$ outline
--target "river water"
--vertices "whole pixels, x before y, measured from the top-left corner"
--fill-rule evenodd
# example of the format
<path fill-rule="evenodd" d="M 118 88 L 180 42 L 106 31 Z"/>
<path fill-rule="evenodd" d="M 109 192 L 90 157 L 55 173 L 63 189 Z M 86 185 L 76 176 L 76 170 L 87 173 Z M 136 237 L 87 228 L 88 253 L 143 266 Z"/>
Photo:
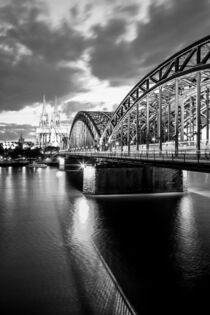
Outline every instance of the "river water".
<path fill-rule="evenodd" d="M 204 314 L 209 305 L 208 299 L 210 287 L 210 178 L 209 174 L 185 173 L 187 190 L 183 193 L 148 194 L 101 196 L 86 197 L 71 184 L 71 172 L 65 172 L 52 168 L 41 169 L 13 168 L 0 168 L 0 314 L 62 314 L 89 314 L 93 315 L 132 314 Z"/>

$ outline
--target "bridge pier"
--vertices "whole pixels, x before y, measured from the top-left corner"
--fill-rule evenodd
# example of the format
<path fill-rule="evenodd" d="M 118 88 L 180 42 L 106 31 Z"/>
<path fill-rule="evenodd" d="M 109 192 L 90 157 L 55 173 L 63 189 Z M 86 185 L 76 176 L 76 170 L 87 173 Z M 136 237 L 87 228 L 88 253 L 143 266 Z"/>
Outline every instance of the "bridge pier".
<path fill-rule="evenodd" d="M 149 193 L 172 192 L 183 191 L 182 178 L 182 172 L 179 170 L 166 169 L 148 166 L 136 167 L 103 167 L 85 166 L 83 174 L 83 192 L 89 194 L 113 194 L 136 193 Z"/>
<path fill-rule="evenodd" d="M 137 166 L 128 163 L 120 164 L 116 162 L 105 162 L 100 159 L 93 159 L 81 160 L 72 157 L 65 160 L 65 169 L 71 172 L 73 177 L 82 182 L 79 185 L 83 192 L 87 194 L 113 194 L 136 193 L 149 193 L 172 192 L 183 191 L 182 174 L 181 170 L 156 167 L 142 164 Z"/>

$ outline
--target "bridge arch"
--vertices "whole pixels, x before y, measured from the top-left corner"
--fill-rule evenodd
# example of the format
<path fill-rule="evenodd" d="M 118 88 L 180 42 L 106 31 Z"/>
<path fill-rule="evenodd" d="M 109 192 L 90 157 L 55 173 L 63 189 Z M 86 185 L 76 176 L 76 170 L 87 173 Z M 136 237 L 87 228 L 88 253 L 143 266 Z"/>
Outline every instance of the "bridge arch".
<path fill-rule="evenodd" d="M 69 137 L 69 150 L 76 150 L 99 149 L 99 140 L 101 136 L 113 113 L 111 112 L 106 112 L 86 111 L 79 111 L 76 115 L 73 121 L 70 132 Z"/>
<path fill-rule="evenodd" d="M 176 53 L 158 66 L 135 85 L 119 105 L 113 114 L 112 117 L 101 135 L 100 142 L 102 150 L 106 149 L 107 143 L 110 149 L 118 147 L 122 151 L 124 146 L 129 151 L 133 146 L 137 150 L 143 148 L 148 150 L 152 146 L 157 147 L 161 151 L 164 143 L 169 142 L 174 142 L 174 150 L 177 151 L 180 143 L 186 141 L 194 142 L 197 150 L 200 150 L 202 139 L 209 143 L 209 126 L 210 72 L 210 35 Z"/>

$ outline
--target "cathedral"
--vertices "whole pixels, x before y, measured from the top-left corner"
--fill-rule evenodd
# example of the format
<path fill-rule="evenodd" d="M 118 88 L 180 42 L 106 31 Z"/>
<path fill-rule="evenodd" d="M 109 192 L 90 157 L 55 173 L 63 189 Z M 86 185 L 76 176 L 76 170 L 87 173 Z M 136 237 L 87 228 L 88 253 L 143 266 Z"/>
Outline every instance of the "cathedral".
<path fill-rule="evenodd" d="M 41 113 L 40 119 L 39 126 L 36 130 L 36 144 L 40 147 L 44 148 L 48 146 L 51 146 L 58 147 L 61 149 L 67 149 L 70 126 L 69 125 L 65 125 L 61 123 L 61 119 L 60 117 L 61 113 L 57 106 L 56 102 L 54 108 L 54 110 L 52 114 L 47 113 L 45 97 L 43 99 L 42 115 Z"/>

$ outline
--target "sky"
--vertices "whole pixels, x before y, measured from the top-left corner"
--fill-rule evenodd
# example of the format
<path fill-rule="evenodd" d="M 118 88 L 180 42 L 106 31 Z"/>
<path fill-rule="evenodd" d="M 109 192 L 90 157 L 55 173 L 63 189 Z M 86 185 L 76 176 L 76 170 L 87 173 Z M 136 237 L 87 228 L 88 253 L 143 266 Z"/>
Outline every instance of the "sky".
<path fill-rule="evenodd" d="M 76 113 L 81 110 L 90 110 L 113 111 L 119 104 L 129 91 L 141 78 L 175 52 L 210 33 L 210 0 L 87 0 L 0 0 L 0 7 L 0 140 L 17 140 L 22 133 L 26 140 L 35 140 L 35 128 L 38 124 L 41 111 L 43 94 L 46 98 L 48 110 L 52 112 L 56 96 L 62 112 L 62 119 L 71 123 Z"/>

